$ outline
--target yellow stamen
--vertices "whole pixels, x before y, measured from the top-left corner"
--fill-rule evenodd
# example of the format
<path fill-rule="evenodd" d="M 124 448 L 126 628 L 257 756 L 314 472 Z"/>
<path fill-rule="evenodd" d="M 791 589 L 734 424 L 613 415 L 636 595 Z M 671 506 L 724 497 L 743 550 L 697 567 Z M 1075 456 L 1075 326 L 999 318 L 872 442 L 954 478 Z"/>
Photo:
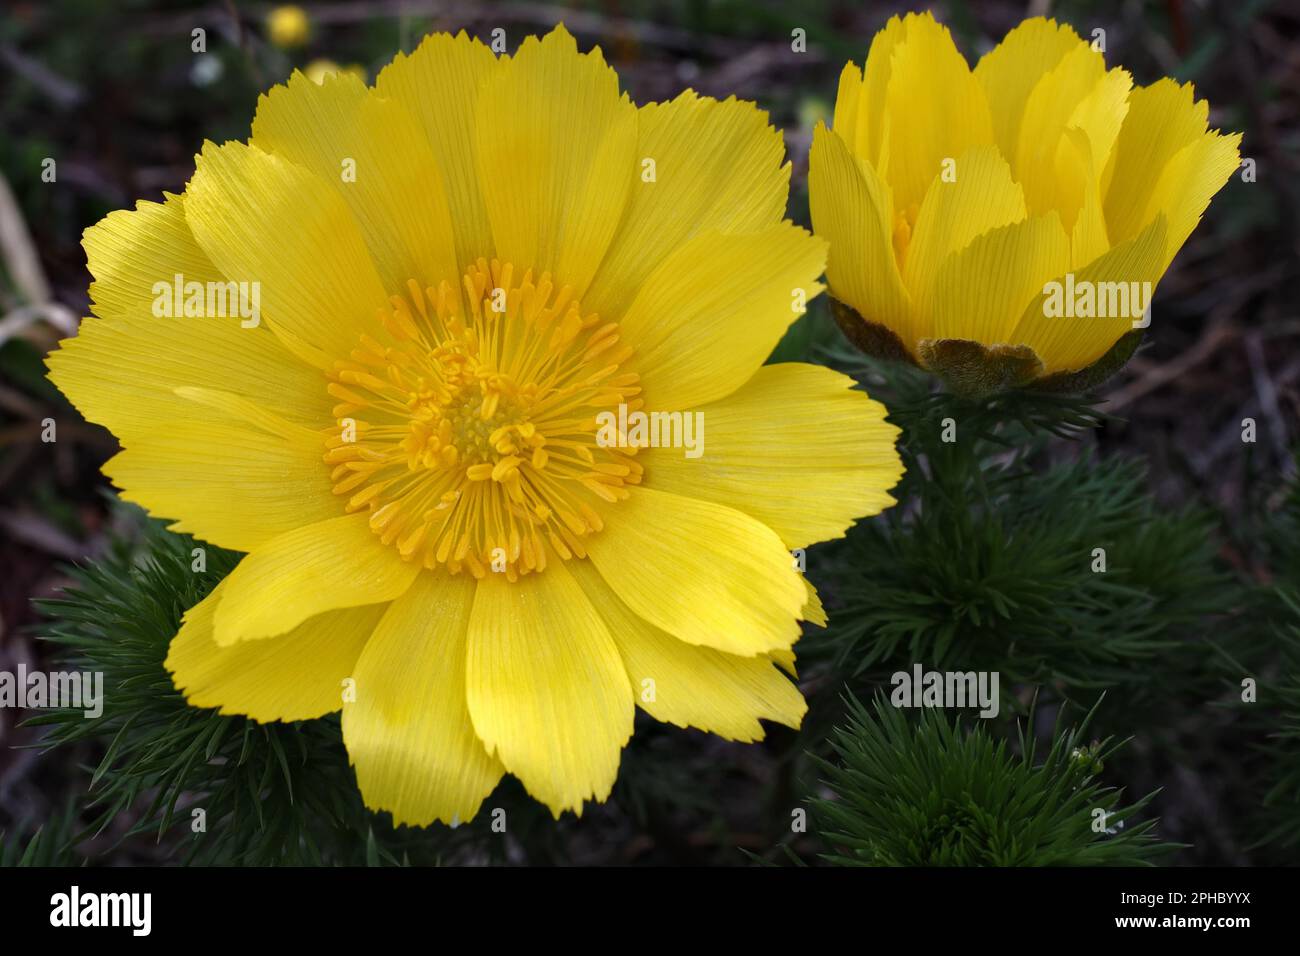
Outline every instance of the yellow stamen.
<path fill-rule="evenodd" d="M 621 342 L 617 324 L 583 312 L 569 289 L 504 262 L 479 260 L 465 271 L 459 292 L 448 283 L 422 290 L 414 280 L 380 312 L 373 332 L 362 336 L 348 358 L 337 361 L 327 390 L 343 412 L 326 436 L 324 459 L 333 469 L 334 492 L 347 498 L 347 511 L 369 511 L 371 529 L 405 559 L 479 577 L 502 571 L 509 580 L 544 570 L 549 553 L 565 560 L 586 555 L 581 539 L 602 529 L 599 509 L 618 504 L 642 478 L 635 448 L 604 448 L 597 441 L 596 415 L 622 404 L 641 407 L 639 377 L 624 366 L 632 351 Z"/>

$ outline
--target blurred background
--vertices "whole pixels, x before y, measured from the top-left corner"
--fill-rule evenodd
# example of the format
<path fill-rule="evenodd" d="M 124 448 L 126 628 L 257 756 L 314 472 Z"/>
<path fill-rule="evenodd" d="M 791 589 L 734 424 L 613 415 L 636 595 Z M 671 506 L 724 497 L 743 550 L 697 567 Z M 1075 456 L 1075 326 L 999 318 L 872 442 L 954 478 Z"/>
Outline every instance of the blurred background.
<path fill-rule="evenodd" d="M 371 80 L 398 50 L 412 50 L 427 32 L 465 30 L 487 42 L 501 28 L 509 48 L 563 20 L 584 49 L 599 44 L 636 102 L 671 98 L 683 89 L 756 100 L 784 130 L 793 167 L 791 217 L 807 225 L 806 156 L 815 123 L 830 118 L 839 71 L 849 58 L 861 62 L 874 34 L 894 12 L 932 8 L 973 62 L 1025 16 L 1046 13 L 1073 24 L 1081 35 L 1105 29 L 1107 62 L 1126 66 L 1143 85 L 1166 75 L 1195 82 L 1198 97 L 1210 100 L 1210 127 L 1244 132 L 1242 155 L 1255 161 L 1256 181 L 1233 176 L 1157 291 L 1155 335 L 1109 388 L 1105 411 L 1121 417 L 1096 435 L 1106 451 L 1130 452 L 1148 462 L 1150 490 L 1169 507 L 1198 502 L 1216 510 L 1224 530 L 1218 559 L 1243 577 L 1264 581 L 1274 572 L 1251 539 L 1254 517 L 1293 473 L 1300 397 L 1300 4 L 1262 0 L 888 3 L 836 0 L 794 3 L 727 0 L 615 0 L 563 3 L 372 0 L 302 4 L 305 17 L 272 17 L 273 5 L 234 1 L 201 3 L 85 0 L 4 0 L 0 21 L 0 670 L 44 666 L 50 648 L 35 638 L 33 598 L 52 594 L 65 580 L 65 565 L 99 555 L 113 532 L 131 535 L 141 518 L 112 504 L 98 468 L 116 449 L 108 432 L 83 422 L 44 378 L 43 355 L 86 314 L 88 281 L 80 234 L 110 211 L 184 188 L 203 140 L 245 139 L 259 93 L 294 70 L 354 69 Z M 751 783 L 780 790 L 773 755 L 789 742 L 746 748 L 680 732 L 644 746 L 680 746 L 700 768 L 725 764 L 700 799 L 713 809 L 672 806 L 653 814 L 645 837 L 613 809 L 596 811 L 585 830 L 560 831 L 556 859 L 629 863 L 654 843 L 658 861 L 741 861 L 732 848 L 766 846 Z M 87 754 L 41 756 L 38 729 L 17 727 L 22 713 L 0 709 L 0 831 L 28 832 L 84 788 Z M 1196 832 L 1198 847 L 1184 862 L 1248 863 L 1243 843 L 1213 821 L 1223 811 L 1213 786 L 1196 782 L 1195 770 L 1182 796 L 1159 807 L 1170 840 Z M 785 357 L 805 357 L 837 333 L 820 301 L 780 346 Z M 114 845 L 109 862 L 157 859 L 162 852 L 148 836 Z M 1241 422 L 1249 416 L 1263 423 L 1260 442 L 1242 455 Z M 58 443 L 42 442 L 42 421 L 58 420 Z M 807 52 L 791 52 L 794 29 L 806 30 Z M 196 29 L 205 31 L 205 53 L 193 50 Z"/>

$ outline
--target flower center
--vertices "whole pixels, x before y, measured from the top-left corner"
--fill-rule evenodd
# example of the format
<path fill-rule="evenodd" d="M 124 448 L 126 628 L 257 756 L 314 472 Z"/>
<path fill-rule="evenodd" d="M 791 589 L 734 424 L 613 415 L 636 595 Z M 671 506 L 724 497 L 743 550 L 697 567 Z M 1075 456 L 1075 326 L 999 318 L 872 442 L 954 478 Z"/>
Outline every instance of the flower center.
<path fill-rule="evenodd" d="M 406 559 L 481 576 L 498 571 L 510 578 L 545 568 L 549 550 L 563 559 L 585 557 L 584 538 L 601 530 L 600 508 L 627 497 L 626 486 L 640 482 L 642 467 L 634 458 L 637 448 L 605 447 L 598 442 L 597 414 L 623 404 L 640 408 L 638 375 L 620 369 L 633 350 L 619 343 L 618 325 L 583 313 L 568 287 L 555 288 L 548 273 L 535 282 L 530 269 L 516 282 L 512 265 L 480 260 L 466 271 L 463 284 L 468 315 L 450 284 L 422 291 L 415 281 L 380 314 L 384 341 L 364 334 L 349 359 L 336 362 L 327 391 L 339 401 L 326 442 L 334 493 L 347 497 L 348 512 L 370 511 L 370 528 Z"/>

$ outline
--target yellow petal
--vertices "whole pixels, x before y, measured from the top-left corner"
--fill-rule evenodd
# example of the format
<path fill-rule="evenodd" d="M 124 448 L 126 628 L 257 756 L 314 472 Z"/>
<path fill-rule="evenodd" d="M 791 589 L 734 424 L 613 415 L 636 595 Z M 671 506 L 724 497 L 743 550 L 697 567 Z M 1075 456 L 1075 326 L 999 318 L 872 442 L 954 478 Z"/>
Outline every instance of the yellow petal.
<path fill-rule="evenodd" d="M 1125 70 L 1116 68 L 1107 71 L 1086 96 L 1079 102 L 1070 115 L 1067 128 L 1085 132 L 1090 149 L 1091 167 L 1100 177 L 1114 148 L 1128 110 L 1128 97 L 1132 87 L 1132 76 Z"/>
<path fill-rule="evenodd" d="M 427 825 L 436 820 L 453 825 L 470 820 L 505 772 L 499 761 L 489 756 L 473 729 L 466 697 L 467 634 L 476 585 L 472 576 L 427 573 L 389 606 L 355 665 L 355 699 L 345 704 L 342 721 L 343 738 L 367 807 L 391 812 L 395 824 Z"/>
<path fill-rule="evenodd" d="M 1010 338 L 1011 343 L 1029 345 L 1044 363 L 1046 373 L 1077 370 L 1086 367 L 1101 357 L 1120 337 L 1133 328 L 1134 317 L 1130 315 L 1115 315 L 1108 317 L 1080 317 L 1050 316 L 1045 313 L 1045 294 L 1041 293 L 1028 306 Z M 1166 230 L 1163 215 L 1137 237 L 1119 245 L 1074 274 L 1075 289 L 1083 288 L 1079 283 L 1089 283 L 1092 289 L 1100 291 L 1103 283 L 1136 283 L 1140 295 L 1142 283 L 1149 283 L 1152 294 L 1162 273 Z M 1062 275 L 1051 281 L 1064 285 L 1066 277 Z"/>
<path fill-rule="evenodd" d="M 853 155 L 876 167 L 881 167 L 886 99 L 894 51 L 907 35 L 907 25 L 903 18 L 894 15 L 874 36 L 863 69 L 850 62 L 841 71 L 833 119 L 833 128 Z"/>
<path fill-rule="evenodd" d="M 700 233 L 669 256 L 649 278 L 620 322 L 620 334 L 635 351 L 632 362 L 640 375 L 646 401 L 656 412 L 691 408 L 727 395 L 745 383 L 772 351 L 789 325 L 800 316 L 800 306 L 823 291 L 817 279 L 825 266 L 826 242 L 787 222 L 756 233 L 728 235 L 711 230 Z"/>
<path fill-rule="evenodd" d="M 630 305 L 638 289 L 657 266 L 683 243 L 706 228 L 731 233 L 756 231 L 780 223 L 785 213 L 790 171 L 781 134 L 771 126 L 767 114 L 750 103 L 730 98 L 724 102 L 700 97 L 688 90 L 669 103 L 650 103 L 639 110 L 636 171 L 625 213 L 590 291 L 583 298 L 584 309 L 616 317 Z"/>
<path fill-rule="evenodd" d="M 796 655 L 793 649 L 770 652 L 767 657 L 793 678 L 798 679 L 796 668 Z M 820 626 L 825 626 L 823 622 Z"/>
<path fill-rule="evenodd" d="M 808 579 L 804 577 L 804 582 L 807 594 L 807 600 L 801 612 L 801 619 L 820 627 L 826 627 L 828 623 L 828 618 L 816 589 Z M 782 666 L 793 675 L 793 652 L 788 652 L 789 667 L 784 664 L 788 653 L 784 651 L 774 651 L 769 654 L 775 661 L 782 662 Z"/>
<path fill-rule="evenodd" d="M 462 266 L 495 255 L 491 230 L 479 180 L 474 131 L 478 120 L 478 102 L 483 86 L 505 67 L 506 58 L 498 60 L 484 44 L 461 33 L 454 37 L 444 33 L 428 35 L 411 55 L 400 54 L 380 72 L 374 87 L 379 96 L 392 99 L 405 108 L 420 125 L 442 173 L 454 231 L 458 263 Z"/>
<path fill-rule="evenodd" d="M 1129 95 L 1129 107 L 1103 178 L 1105 210 L 1111 241 L 1117 245 L 1135 236 L 1152 221 L 1147 215 L 1148 205 L 1170 160 L 1180 151 L 1204 135 L 1207 129 L 1208 103 L 1195 100 L 1192 83 L 1181 85 L 1166 77 L 1150 86 L 1134 88 Z"/>
<path fill-rule="evenodd" d="M 899 131 L 890 138 L 886 177 L 893 190 L 895 208 L 903 212 L 920 205 L 941 170 L 944 159 L 959 158 L 973 147 L 994 144 L 988 104 L 982 87 L 957 49 L 946 26 L 939 25 L 928 12 L 905 17 L 906 37 L 893 49 L 883 116 L 887 129 Z"/>
<path fill-rule="evenodd" d="M 330 610 L 391 601 L 404 594 L 419 572 L 419 565 L 401 561 L 396 549 L 383 545 L 369 529 L 367 514 L 332 518 L 279 535 L 244 558 L 227 579 L 227 589 L 215 615 L 216 639 L 221 645 L 282 634 L 312 616 Z"/>
<path fill-rule="evenodd" d="M 863 103 L 864 70 L 851 61 L 843 67 L 840 75 L 833 115 L 832 126 L 835 133 L 843 142 L 846 149 L 856 156 L 855 147 L 858 140 L 860 125 L 864 114 Z M 869 148 L 864 148 L 863 158 L 870 162 L 875 158 L 870 155 Z M 896 18 L 891 18 L 890 25 L 902 22 Z M 818 123 L 819 130 L 825 124 Z"/>
<path fill-rule="evenodd" d="M 693 727 L 734 740 L 755 741 L 765 737 L 759 719 L 774 720 L 797 729 L 807 708 L 797 688 L 764 656 L 742 657 L 682 642 L 637 616 L 618 598 L 588 561 L 570 562 L 575 577 L 609 629 L 620 652 L 638 705 L 658 720 L 682 727 Z"/>
<path fill-rule="evenodd" d="M 1008 165 L 994 146 L 980 146 L 965 153 L 956 160 L 954 181 L 935 179 L 921 206 L 904 266 L 904 281 L 916 304 L 916 339 L 931 337 L 934 327 L 933 298 L 935 281 L 940 267 L 949 256 L 963 249 L 981 234 L 1026 218 L 1026 207 L 1020 186 L 1013 181 Z"/>
<path fill-rule="evenodd" d="M 188 282 L 207 308 L 207 284 L 225 282 L 193 238 L 185 219 L 184 199 L 169 195 L 164 203 L 139 202 L 135 211 L 116 211 L 86 231 L 84 241 L 93 282 L 90 291 L 97 318 L 85 318 L 76 337 L 64 340 L 47 361 L 53 381 L 89 420 L 105 425 L 124 441 L 155 437 L 159 421 L 172 424 L 220 418 L 173 393 L 176 387 L 195 385 L 228 388 L 276 410 L 285 420 L 316 428 L 329 419 L 331 404 L 321 373 L 300 362 L 284 349 L 265 325 L 244 328 L 235 301 L 213 294 L 214 315 L 155 316 L 154 303 L 173 304 L 176 275 L 182 276 L 182 306 Z"/>
<path fill-rule="evenodd" d="M 915 343 L 910 321 L 910 299 L 899 274 L 892 238 L 893 209 L 889 192 L 872 167 L 855 159 L 840 136 L 819 125 L 815 130 L 809 161 L 809 204 L 815 234 L 830 242 L 826 274 L 833 295 L 857 311 L 864 319 L 889 327 L 911 348 Z"/>
<path fill-rule="evenodd" d="M 1082 188 L 1071 189 L 1068 181 L 1062 184 L 1058 176 L 1056 159 L 1061 140 L 1073 112 L 1103 81 L 1106 74 L 1103 58 L 1086 44 L 1079 43 L 1036 85 L 1027 102 L 1022 119 L 1016 151 L 1011 155 L 1014 178 L 1022 186 L 1028 211 L 1035 216 L 1071 204 L 1076 211 Z M 1074 215 L 1072 211 L 1066 224 L 1072 227 Z"/>
<path fill-rule="evenodd" d="M 478 583 L 469 626 L 467 675 L 468 703 L 475 730 L 485 745 L 534 797 L 547 805 L 557 817 L 570 808 L 580 815 L 585 799 L 605 800 L 616 778 L 622 748 L 631 735 L 634 715 L 633 698 L 624 667 L 607 627 L 562 562 L 554 561 L 544 571 L 509 582 L 501 575 L 489 575 Z"/>
<path fill-rule="evenodd" d="M 189 401 L 198 407 L 215 411 L 227 421 L 242 423 L 282 438 L 289 442 L 305 442 L 310 440 L 317 451 L 322 445 L 322 433 L 286 421 L 269 409 L 266 405 L 225 390 L 186 385 L 173 389 L 176 395 Z"/>
<path fill-rule="evenodd" d="M 703 499 L 745 512 L 776 531 L 788 548 L 801 548 L 822 540 L 840 537 L 857 518 L 875 514 L 895 501 L 888 493 L 902 475 L 902 465 L 894 446 L 899 430 L 885 421 L 886 408 L 854 388 L 854 380 L 824 367 L 800 363 L 762 366 L 747 384 L 728 397 L 700 408 L 704 424 L 703 455 L 688 460 L 682 449 L 665 447 L 643 449 L 647 485 L 657 490 Z"/>
<path fill-rule="evenodd" d="M 1102 57 L 1087 44 L 1079 43 L 1036 85 L 1026 104 L 1013 165 L 1014 176 L 1023 187 L 1029 212 L 1035 215 L 1057 210 L 1067 231 L 1073 231 L 1080 209 L 1098 186 L 1127 110 L 1127 97 L 1132 84 L 1131 75 L 1120 69 L 1106 71 Z"/>
<path fill-rule="evenodd" d="M 322 462 L 323 444 L 319 436 L 297 426 L 289 426 L 279 434 L 243 424 L 174 420 L 156 423 L 153 432 L 130 440 L 127 448 L 104 465 L 104 472 L 122 492 L 122 498 L 144 506 L 155 517 L 175 519 L 170 528 L 234 550 L 251 552 L 277 536 L 312 523 L 337 517 L 341 510 L 338 497 L 332 493 L 327 467 Z"/>
<path fill-rule="evenodd" d="M 445 279 L 453 289 L 460 289 L 461 269 L 457 261 L 454 233 L 443 177 L 421 127 L 403 107 L 370 91 L 362 80 L 348 73 L 334 73 L 317 84 L 296 71 L 286 85 L 277 86 L 260 98 L 252 130 L 252 144 L 303 167 L 331 186 L 348 206 L 379 272 L 383 288 L 390 293 L 404 292 L 409 279 L 435 289 Z"/>
<path fill-rule="evenodd" d="M 236 142 L 218 148 L 210 143 L 204 147 L 186 195 L 186 214 L 197 240 L 214 263 L 229 279 L 259 283 L 264 317 L 276 332 L 282 329 L 333 359 L 346 357 L 357 344 L 360 334 L 373 326 L 376 310 L 386 305 L 386 294 L 354 219 L 342 198 L 317 176 L 284 159 Z"/>
<path fill-rule="evenodd" d="M 619 97 L 617 74 L 606 64 L 598 48 L 589 54 L 579 54 L 574 39 L 561 25 L 540 41 L 528 36 L 507 66 L 484 86 L 478 102 L 476 144 L 481 186 L 498 257 L 519 269 L 532 268 L 536 274 L 549 271 L 558 285 L 571 287 L 575 297 L 582 298 L 608 248 L 640 166 L 636 160 L 637 110 L 626 97 Z"/>
<path fill-rule="evenodd" d="M 1165 243 L 1164 264 L 1166 268 L 1199 222 L 1213 195 L 1219 191 L 1240 165 L 1240 134 L 1224 135 L 1215 132 L 1202 135 L 1183 148 L 1170 159 L 1148 200 L 1142 219 L 1149 220 L 1163 213 L 1168 224 Z"/>
<path fill-rule="evenodd" d="M 1020 137 L 1020 126 L 1026 104 L 1033 90 L 1044 76 L 1056 67 L 1065 55 L 1084 43 L 1069 24 L 1059 24 L 1053 20 L 1036 17 L 1024 21 L 1009 32 L 997 46 L 982 57 L 973 72 L 985 90 L 990 108 L 996 141 L 1004 156 L 1015 157 Z"/>
<path fill-rule="evenodd" d="M 801 633 L 797 620 L 807 596 L 789 552 L 773 530 L 743 512 L 701 500 L 642 487 L 632 489 L 629 498 L 604 513 L 605 528 L 587 541 L 588 555 L 615 593 L 638 615 L 683 641 L 747 656 L 791 646 Z"/>
<path fill-rule="evenodd" d="M 934 292 L 935 339 L 966 339 L 988 344 L 1011 343 L 1009 338 L 1027 306 L 1041 291 L 1044 285 L 1070 267 L 1070 242 L 1055 212 L 1000 227 L 977 237 L 964 249 L 950 256 L 940 268 Z"/>
<path fill-rule="evenodd" d="M 221 714 L 242 714 L 263 722 L 313 719 L 341 709 L 345 679 L 351 676 L 357 659 L 385 609 L 381 604 L 329 612 L 310 618 L 280 637 L 223 647 L 214 640 L 214 612 L 228 589 L 224 580 L 209 596 L 186 612 L 180 631 L 171 642 L 165 664 L 175 684 L 193 707 L 218 707 Z"/>
<path fill-rule="evenodd" d="M 1069 179 L 1077 183 L 1078 209 L 1071 230 L 1070 266 L 1080 268 L 1104 254 L 1110 247 L 1100 185 L 1099 167 L 1095 166 L 1092 159 L 1094 152 L 1087 134 L 1081 129 L 1067 127 L 1057 154 L 1058 175 L 1064 180 Z"/>

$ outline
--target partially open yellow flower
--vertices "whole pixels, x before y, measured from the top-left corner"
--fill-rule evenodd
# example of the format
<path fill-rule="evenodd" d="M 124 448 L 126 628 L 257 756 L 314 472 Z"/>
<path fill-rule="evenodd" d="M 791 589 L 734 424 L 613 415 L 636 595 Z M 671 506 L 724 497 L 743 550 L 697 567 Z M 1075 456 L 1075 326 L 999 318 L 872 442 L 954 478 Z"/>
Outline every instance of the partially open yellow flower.
<path fill-rule="evenodd" d="M 1067 26 L 1040 18 L 1023 22 L 971 70 L 949 35 L 929 14 L 893 18 L 873 41 L 863 70 L 848 63 L 841 76 L 832 129 L 817 128 L 810 158 L 810 201 L 814 232 L 831 242 L 827 277 L 845 333 L 871 352 L 909 359 L 938 373 L 960 390 L 978 393 L 1036 381 L 1085 386 L 1096 377 L 1069 373 L 1113 370 L 1140 337 L 1151 292 L 1209 203 L 1237 166 L 1240 137 L 1207 132 L 1207 103 L 1194 100 L 1192 87 L 1166 79 L 1138 89 L 1123 69 L 1106 69 L 1102 55 Z"/>
<path fill-rule="evenodd" d="M 267 36 L 273 44 L 282 48 L 291 48 L 304 45 L 310 37 L 311 25 L 307 13 L 298 5 L 280 5 L 272 9 L 267 16 Z"/>
<path fill-rule="evenodd" d="M 466 37 L 434 36 L 383 70 L 374 90 L 343 74 L 316 84 L 299 74 L 261 99 L 249 144 L 205 145 L 185 194 L 112 215 L 86 234 L 96 315 L 49 360 L 53 379 L 90 419 L 110 426 L 125 447 L 104 469 L 127 497 L 204 540 L 249 553 L 211 595 L 188 612 L 166 662 L 190 702 L 266 721 L 312 718 L 343 708 L 343 735 L 367 803 L 409 824 L 469 819 L 507 771 L 557 814 L 609 794 L 638 704 L 657 719 L 745 741 L 762 738 L 761 718 L 798 726 L 806 704 L 774 662 L 790 668 L 802 620 L 825 621 L 790 554 L 886 507 L 901 468 L 883 408 L 825 367 L 762 364 L 818 284 L 826 245 L 784 219 L 789 176 L 781 136 L 752 104 L 683 96 L 637 109 L 597 51 L 583 56 L 562 28 L 503 59 Z M 668 446 L 629 446 L 649 414 L 670 425 Z"/>

